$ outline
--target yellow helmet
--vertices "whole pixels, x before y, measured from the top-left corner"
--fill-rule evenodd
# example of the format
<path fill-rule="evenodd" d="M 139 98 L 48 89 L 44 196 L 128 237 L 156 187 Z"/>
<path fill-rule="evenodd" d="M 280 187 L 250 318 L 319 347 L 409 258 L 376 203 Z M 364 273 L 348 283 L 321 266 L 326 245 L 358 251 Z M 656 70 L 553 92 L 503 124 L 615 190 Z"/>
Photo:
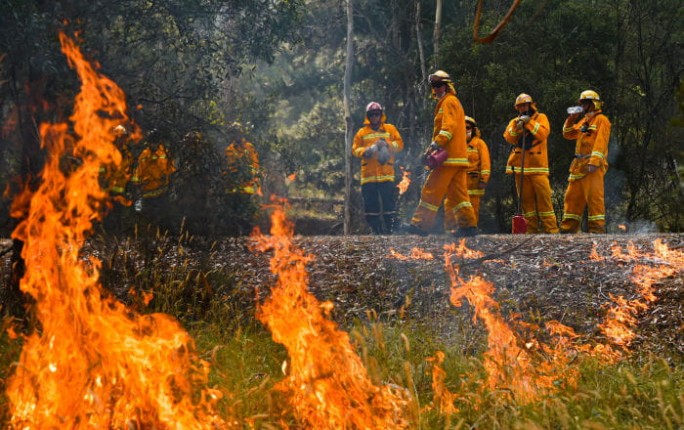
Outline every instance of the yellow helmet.
<path fill-rule="evenodd" d="M 601 110 L 602 106 L 602 102 L 598 93 L 592 90 L 585 90 L 579 95 L 578 103 L 580 103 L 584 100 L 591 100 L 594 106 L 595 110 Z"/>
<path fill-rule="evenodd" d="M 439 82 L 447 83 L 451 83 L 452 82 L 449 74 L 442 70 L 438 70 L 433 73 L 434 74 L 429 75 L 428 79 L 428 83 L 431 84 Z"/>
<path fill-rule="evenodd" d="M 466 123 L 470 123 L 472 126 L 477 127 L 477 123 L 476 123 L 475 119 L 469 116 L 465 116 L 465 121 Z"/>
<path fill-rule="evenodd" d="M 516 98 L 514 105 L 514 107 L 516 107 L 521 104 L 527 103 L 531 103 L 530 104 L 534 103 L 532 97 L 529 95 L 525 93 L 520 93 Z"/>

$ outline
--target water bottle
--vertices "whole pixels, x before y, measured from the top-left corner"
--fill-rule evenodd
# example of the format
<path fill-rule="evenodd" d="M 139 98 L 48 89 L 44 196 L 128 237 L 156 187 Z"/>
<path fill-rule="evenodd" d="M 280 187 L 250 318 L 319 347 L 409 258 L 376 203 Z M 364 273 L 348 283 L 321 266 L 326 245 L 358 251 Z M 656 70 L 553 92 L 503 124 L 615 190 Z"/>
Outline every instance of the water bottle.
<path fill-rule="evenodd" d="M 579 114 L 583 112 L 583 108 L 580 106 L 572 106 L 567 108 L 567 113 L 571 115 L 574 114 Z"/>

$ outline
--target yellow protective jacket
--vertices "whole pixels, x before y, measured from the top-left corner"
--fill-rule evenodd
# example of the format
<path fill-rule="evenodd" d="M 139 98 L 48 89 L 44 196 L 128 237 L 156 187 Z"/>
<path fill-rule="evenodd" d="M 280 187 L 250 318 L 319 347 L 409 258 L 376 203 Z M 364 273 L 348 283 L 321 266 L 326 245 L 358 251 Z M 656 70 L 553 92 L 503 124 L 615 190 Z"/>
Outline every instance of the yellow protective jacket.
<path fill-rule="evenodd" d="M 448 157 L 443 164 L 445 166 L 468 166 L 468 161 L 465 124 L 465 114 L 461 104 L 457 97 L 452 92 L 447 92 L 437 103 L 434 112 L 434 120 L 432 140 L 441 147 L 447 150 Z"/>
<path fill-rule="evenodd" d="M 395 155 L 403 150 L 404 145 L 401 137 L 395 126 L 390 124 L 385 123 L 386 117 L 383 113 L 378 130 L 373 130 L 367 117 L 364 121 L 365 126 L 357 132 L 354 138 L 352 149 L 353 156 L 361 159 L 361 184 L 376 182 L 389 182 L 395 180 L 395 171 L 394 167 Z M 367 149 L 380 139 L 387 141 L 390 155 L 389 161 L 383 165 L 378 162 L 378 153 L 377 152 L 371 157 L 365 159 L 363 155 Z"/>
<path fill-rule="evenodd" d="M 574 181 L 582 178 L 587 174 L 584 170 L 586 165 L 592 165 L 598 167 L 605 173 L 608 168 L 608 147 L 611 128 L 611 124 L 608 118 L 600 111 L 596 111 L 594 115 L 588 115 L 583 118 L 574 125 L 569 125 L 567 118 L 563 129 L 563 138 L 570 140 L 575 140 L 575 157 L 570 166 L 570 170 L 569 181 Z"/>
<path fill-rule="evenodd" d="M 228 172 L 235 175 L 239 175 L 245 168 L 249 169 L 248 179 L 242 182 L 240 187 L 242 192 L 249 194 L 255 194 L 259 188 L 259 159 L 258 154 L 253 144 L 242 137 L 239 144 L 233 140 L 225 149 L 225 153 Z M 228 190 L 231 192 L 236 192 L 239 190 Z"/>
<path fill-rule="evenodd" d="M 473 136 L 471 140 L 467 143 L 468 147 L 467 151 L 469 164 L 467 171 L 469 177 L 477 176 L 481 182 L 488 183 L 491 172 L 491 163 L 489 151 L 486 143 L 478 136 Z"/>
<path fill-rule="evenodd" d="M 535 112 L 524 126 L 522 131 L 516 130 L 516 124 L 518 117 L 512 119 L 509 123 L 503 135 L 504 139 L 514 147 L 508 159 L 506 169 L 506 174 L 520 173 L 522 165 L 522 148 L 520 145 L 522 136 L 527 132 L 526 141 L 526 149 L 524 164 L 524 175 L 549 175 L 547 140 L 550 133 L 550 125 L 547 117 L 544 113 Z M 532 143 L 529 142 L 530 136 L 532 137 Z"/>
<path fill-rule="evenodd" d="M 149 147 L 144 149 L 139 155 L 136 170 L 130 181 L 139 185 L 143 193 L 143 197 L 157 197 L 164 193 L 167 189 L 170 182 L 170 175 L 176 171 L 175 167 L 172 161 L 168 159 L 166 149 L 161 143 L 153 153 Z"/>

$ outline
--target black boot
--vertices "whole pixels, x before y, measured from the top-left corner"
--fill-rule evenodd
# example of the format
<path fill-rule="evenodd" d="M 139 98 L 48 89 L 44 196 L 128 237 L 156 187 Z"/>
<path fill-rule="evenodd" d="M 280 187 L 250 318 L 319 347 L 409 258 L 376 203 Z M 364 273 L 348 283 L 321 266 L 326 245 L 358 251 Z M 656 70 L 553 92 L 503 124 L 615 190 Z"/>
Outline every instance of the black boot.
<path fill-rule="evenodd" d="M 463 227 L 465 228 L 460 228 L 453 233 L 452 234 L 454 238 L 458 238 L 473 237 L 477 235 L 477 228 L 475 227 Z"/>
<path fill-rule="evenodd" d="M 379 235 L 383 234 L 383 232 L 382 223 L 379 215 L 366 215 L 366 220 L 369 225 L 371 228 L 373 234 L 375 235 Z"/>

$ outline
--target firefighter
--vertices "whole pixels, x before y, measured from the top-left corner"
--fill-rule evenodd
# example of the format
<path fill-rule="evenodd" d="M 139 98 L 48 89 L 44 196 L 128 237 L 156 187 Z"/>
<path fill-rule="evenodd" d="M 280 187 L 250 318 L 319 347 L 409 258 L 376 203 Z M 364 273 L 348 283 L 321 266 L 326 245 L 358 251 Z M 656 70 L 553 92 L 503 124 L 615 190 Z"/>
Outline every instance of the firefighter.
<path fill-rule="evenodd" d="M 169 160 L 167 150 L 161 141 L 161 137 L 158 131 L 154 130 L 148 136 L 147 141 L 149 145 L 138 156 L 136 169 L 130 181 L 138 187 L 138 193 L 140 198 L 150 200 L 159 198 L 168 191 L 170 182 L 170 177 L 176 170 L 173 161 Z M 136 200 L 136 210 L 140 211 L 142 207 L 142 199 Z"/>
<path fill-rule="evenodd" d="M 581 92 L 578 103 L 582 106 L 582 112 L 569 115 L 564 124 L 563 137 L 569 140 L 575 140 L 575 154 L 569 170 L 568 186 L 564 198 L 564 213 L 560 228 L 562 234 L 579 232 L 584 209 L 588 206 L 588 229 L 590 233 L 605 233 L 604 177 L 608 167 L 607 159 L 611 125 L 610 121 L 602 112 L 602 102 L 597 92 L 590 90 Z"/>
<path fill-rule="evenodd" d="M 133 158 L 129 146 L 131 142 L 128 130 L 122 125 L 117 125 L 112 131 L 115 137 L 115 144 L 121 155 L 121 161 L 119 166 L 102 166 L 100 169 L 104 183 L 104 188 L 113 196 L 114 200 L 122 202 L 126 201 L 125 197 L 126 187 L 131 177 L 131 171 L 133 163 Z"/>
<path fill-rule="evenodd" d="M 515 100 L 514 107 L 519 114 L 509 122 L 503 135 L 504 139 L 512 145 L 512 151 L 507 162 L 506 173 L 514 175 L 518 195 L 521 200 L 522 211 L 527 223 L 527 234 L 544 233 L 558 233 L 557 220 L 551 200 L 552 192 L 549 180 L 549 171 L 547 147 L 547 140 L 550 133 L 550 126 L 547 116 L 539 111 L 531 96 L 522 92 Z M 522 164 L 524 150 L 524 165 Z"/>
<path fill-rule="evenodd" d="M 366 107 L 366 114 L 363 127 L 355 134 L 352 149 L 352 154 L 361 159 L 361 188 L 364 204 L 365 218 L 374 234 L 392 234 L 396 226 L 397 219 L 396 210 L 396 202 L 397 190 L 395 184 L 395 155 L 403 150 L 403 141 L 398 131 L 394 125 L 386 123 L 386 116 L 381 105 L 376 102 L 370 102 Z"/>
<path fill-rule="evenodd" d="M 247 129 L 240 123 L 235 122 L 231 127 L 232 141 L 225 149 L 226 165 L 224 173 L 226 187 L 224 197 L 225 201 L 222 205 L 224 216 L 220 228 L 225 234 L 236 235 L 250 234 L 258 216 L 259 202 L 255 196 L 261 195 L 260 184 L 260 171 L 259 156 L 253 144 L 247 140 L 246 135 Z"/>
<path fill-rule="evenodd" d="M 253 195 L 259 192 L 259 157 L 254 145 L 245 138 L 241 130 L 237 135 L 225 149 L 225 153 L 227 165 L 227 173 L 232 177 L 229 183 L 236 184 L 227 191 L 230 193 L 240 193 L 249 195 Z"/>
<path fill-rule="evenodd" d="M 485 189 L 489 180 L 491 164 L 490 156 L 487 144 L 481 137 L 480 131 L 474 118 L 466 116 L 466 137 L 468 148 L 468 156 L 469 166 L 467 171 L 468 177 L 468 195 L 474 211 L 476 219 L 476 225 L 479 221 L 479 211 L 481 198 L 485 193 Z"/>
<path fill-rule="evenodd" d="M 447 156 L 444 162 L 431 170 L 421 192 L 421 198 L 412 218 L 408 233 L 426 236 L 434 225 L 439 208 L 444 200 L 445 229 L 457 237 L 476 236 L 476 218 L 467 193 L 467 174 L 468 162 L 464 111 L 460 102 L 449 74 L 439 69 L 428 77 L 433 96 L 437 101 L 434 111 L 433 136 L 428 152 L 446 150 Z M 451 230 L 454 225 L 457 229 Z"/>

